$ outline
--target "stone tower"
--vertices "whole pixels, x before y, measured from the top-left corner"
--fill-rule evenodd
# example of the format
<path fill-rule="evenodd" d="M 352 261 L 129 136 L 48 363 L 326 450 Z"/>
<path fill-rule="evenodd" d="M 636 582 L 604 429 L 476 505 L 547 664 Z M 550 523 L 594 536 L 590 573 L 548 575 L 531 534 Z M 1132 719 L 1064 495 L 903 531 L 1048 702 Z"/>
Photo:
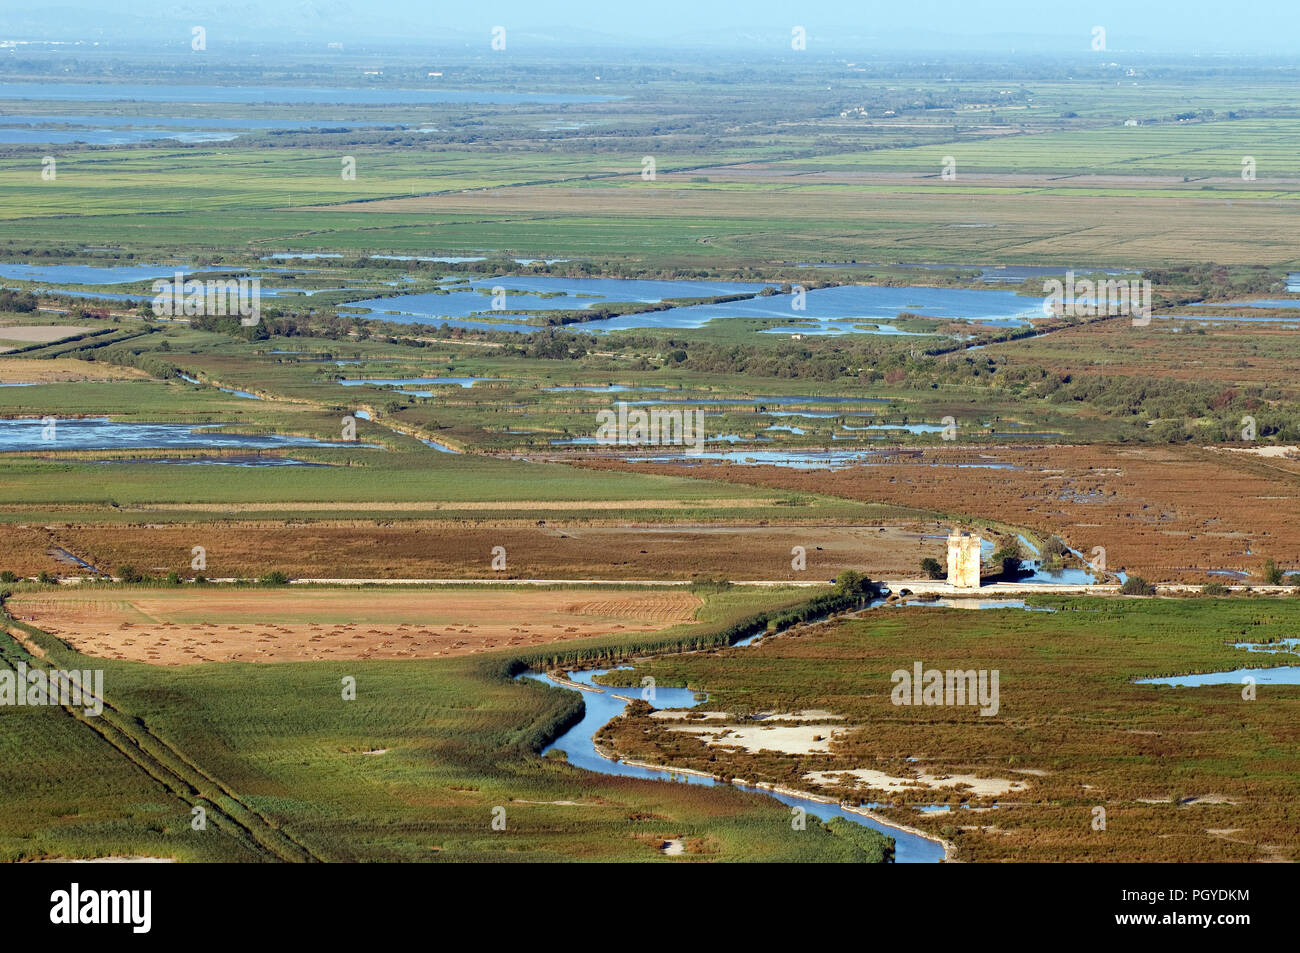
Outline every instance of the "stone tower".
<path fill-rule="evenodd" d="M 981 548 L 981 538 L 966 532 L 959 532 L 954 529 L 948 538 L 948 552 L 947 559 L 948 583 L 955 588 L 980 588 Z"/>

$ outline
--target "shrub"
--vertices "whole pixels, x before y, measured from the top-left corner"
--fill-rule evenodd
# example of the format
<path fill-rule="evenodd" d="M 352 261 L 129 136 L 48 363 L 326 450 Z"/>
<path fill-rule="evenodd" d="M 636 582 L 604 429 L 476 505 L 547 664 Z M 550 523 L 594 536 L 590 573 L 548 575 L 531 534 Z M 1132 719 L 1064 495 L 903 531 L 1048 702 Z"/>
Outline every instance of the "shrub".
<path fill-rule="evenodd" d="M 129 565 L 125 564 L 118 567 L 116 575 L 120 581 L 127 583 L 138 583 L 144 580 L 144 575 Z"/>
<path fill-rule="evenodd" d="M 868 577 L 863 574 L 853 570 L 844 570 L 835 578 L 835 588 L 838 593 L 845 596 L 856 596 L 873 595 L 877 589 Z"/>
<path fill-rule="evenodd" d="M 920 567 L 922 572 L 932 579 L 940 579 L 944 574 L 944 570 L 940 563 L 935 559 L 931 557 L 927 557 L 921 560 Z"/>
<path fill-rule="evenodd" d="M 1155 587 L 1139 576 L 1129 576 L 1121 586 L 1120 593 L 1127 595 L 1136 595 L 1149 596 L 1155 594 Z"/>
<path fill-rule="evenodd" d="M 1022 556 L 1019 544 L 1011 543 L 992 555 L 992 561 L 995 566 L 1000 567 L 1000 571 L 1005 575 L 1014 575 L 1020 571 L 1022 564 Z"/>
<path fill-rule="evenodd" d="M 1064 557 L 1068 552 L 1068 548 L 1063 540 L 1058 536 L 1052 534 L 1044 543 L 1041 554 L 1045 557 Z"/>
<path fill-rule="evenodd" d="M 1273 586 L 1282 585 L 1283 571 L 1278 567 L 1273 559 L 1267 559 L 1264 564 L 1261 573 L 1264 584 Z"/>
<path fill-rule="evenodd" d="M 266 573 L 257 580 L 261 585 L 270 586 L 282 586 L 288 584 L 289 580 L 288 576 L 282 572 L 277 570 Z"/>
<path fill-rule="evenodd" d="M 1202 595 L 1211 596 L 1224 596 L 1229 594 L 1229 590 L 1227 586 L 1221 583 L 1213 582 L 1202 586 L 1200 591 Z"/>
<path fill-rule="evenodd" d="M 48 572 L 43 570 L 38 574 L 38 582 L 45 584 L 50 584 L 57 583 L 57 578 Z"/>
<path fill-rule="evenodd" d="M 0 582 L 10 583 L 18 581 L 18 578 L 16 574 L 9 570 L 0 571 Z"/>

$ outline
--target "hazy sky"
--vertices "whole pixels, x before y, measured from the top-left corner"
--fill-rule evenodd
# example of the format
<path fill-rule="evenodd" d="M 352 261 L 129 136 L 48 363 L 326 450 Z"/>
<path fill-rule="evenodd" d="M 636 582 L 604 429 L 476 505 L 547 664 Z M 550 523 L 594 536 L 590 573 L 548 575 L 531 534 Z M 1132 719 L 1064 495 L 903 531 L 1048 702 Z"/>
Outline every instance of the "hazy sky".
<path fill-rule="evenodd" d="M 383 38 L 411 41 L 427 35 L 431 46 L 486 43 L 492 26 L 505 26 L 513 48 L 524 53 L 560 44 L 715 45 L 789 50 L 792 26 L 805 27 L 809 51 L 881 53 L 893 50 L 939 49 L 999 52 L 1015 49 L 1091 52 L 1094 27 L 1104 27 L 1108 52 L 1300 54 L 1300 0 L 1091 0 L 924 0 L 912 3 L 889 0 L 477 0 L 95 0 L 48 0 L 39 4 L 5 0 L 0 17 L 0 38 L 76 38 L 131 35 L 145 41 L 194 24 L 232 40 L 316 38 L 355 43 Z"/>

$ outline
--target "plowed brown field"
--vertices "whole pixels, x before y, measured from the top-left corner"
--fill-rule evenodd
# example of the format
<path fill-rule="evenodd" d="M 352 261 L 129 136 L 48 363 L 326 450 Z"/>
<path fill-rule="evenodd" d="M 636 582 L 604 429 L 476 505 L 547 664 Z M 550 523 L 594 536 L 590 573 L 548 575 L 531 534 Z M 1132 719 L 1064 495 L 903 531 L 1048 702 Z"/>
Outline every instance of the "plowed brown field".
<path fill-rule="evenodd" d="M 116 590 L 97 593 L 73 590 L 14 596 L 7 605 L 13 617 L 36 625 L 86 654 L 166 665 L 180 665 L 211 661 L 277 661 L 420 658 L 466 655 L 506 647 L 524 647 L 621 632 L 649 632 L 692 621 L 702 600 L 686 591 L 636 593 L 613 590 L 418 590 L 365 591 L 328 589 L 258 590 L 208 590 L 189 587 L 178 590 Z"/>

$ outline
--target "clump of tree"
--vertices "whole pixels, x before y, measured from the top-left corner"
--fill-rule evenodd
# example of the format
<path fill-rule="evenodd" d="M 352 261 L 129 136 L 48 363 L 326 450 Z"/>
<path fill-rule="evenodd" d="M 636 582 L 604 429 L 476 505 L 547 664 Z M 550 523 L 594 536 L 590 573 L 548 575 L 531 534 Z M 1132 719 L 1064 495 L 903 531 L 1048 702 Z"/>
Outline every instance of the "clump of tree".
<path fill-rule="evenodd" d="M 289 578 L 284 572 L 277 570 L 273 570 L 263 575 L 258 578 L 258 583 L 264 586 L 283 586 L 288 584 Z"/>
<path fill-rule="evenodd" d="M 945 574 L 944 568 L 937 560 L 932 557 L 924 557 L 920 563 L 920 569 L 929 579 L 937 579 L 942 578 Z"/>
<path fill-rule="evenodd" d="M 23 313 L 35 311 L 37 304 L 37 299 L 32 293 L 9 289 L 0 289 L 0 311 Z"/>
<path fill-rule="evenodd" d="M 877 586 L 866 575 L 854 570 L 844 570 L 835 579 L 835 592 L 841 596 L 858 597 L 871 597 L 878 594 Z"/>
<path fill-rule="evenodd" d="M 1002 575 L 1008 577 L 1014 576 L 1021 571 L 1023 563 L 1023 554 L 1018 542 L 1010 542 L 992 555 L 992 562 Z"/>
<path fill-rule="evenodd" d="M 1264 584 L 1272 586 L 1282 585 L 1284 573 L 1274 560 L 1270 558 L 1265 561 L 1260 574 Z"/>

